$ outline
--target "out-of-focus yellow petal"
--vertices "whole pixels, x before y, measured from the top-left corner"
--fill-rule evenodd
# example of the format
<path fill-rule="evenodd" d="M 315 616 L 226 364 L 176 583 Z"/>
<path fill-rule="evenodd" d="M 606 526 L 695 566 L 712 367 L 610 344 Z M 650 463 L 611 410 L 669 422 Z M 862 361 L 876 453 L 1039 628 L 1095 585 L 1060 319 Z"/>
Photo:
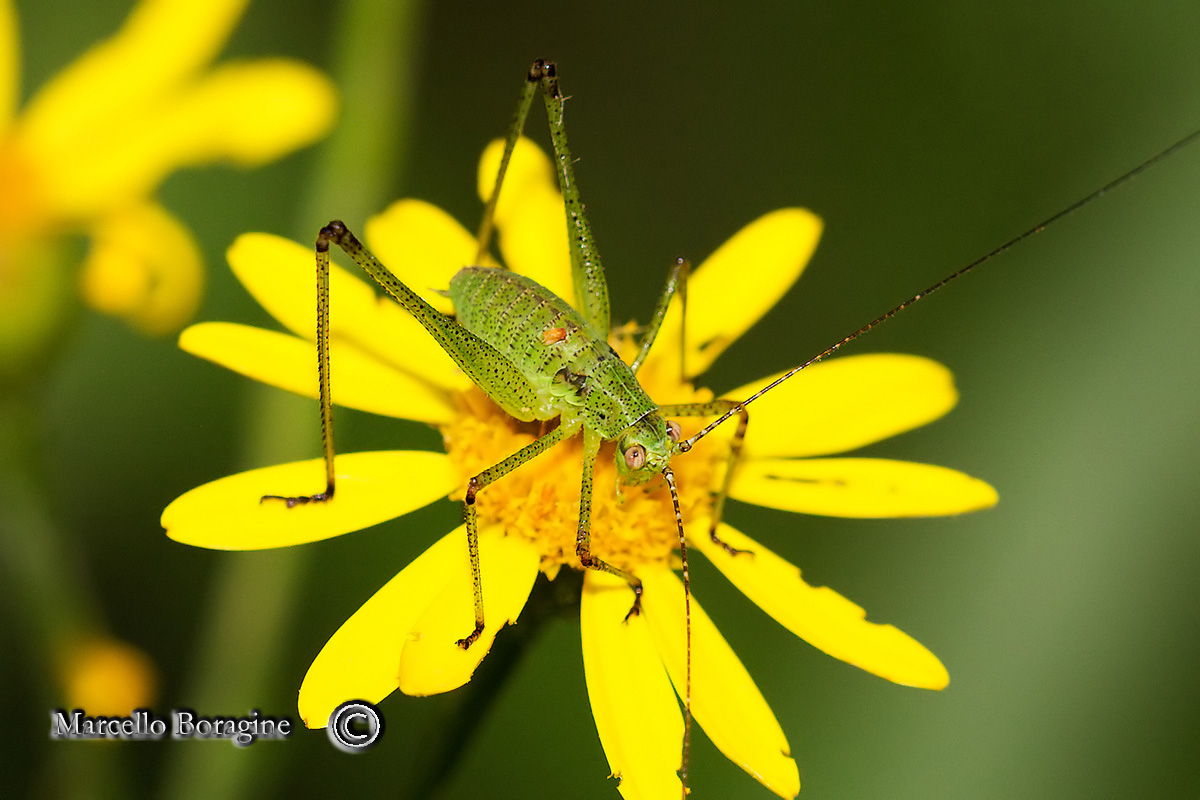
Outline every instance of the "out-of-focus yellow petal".
<path fill-rule="evenodd" d="M 101 634 L 67 644 L 58 655 L 64 696 L 61 700 L 65 709 L 83 708 L 91 716 L 128 716 L 134 710 L 151 706 L 157 694 L 158 676 L 155 664 L 145 652 L 129 643 Z"/>
<path fill-rule="evenodd" d="M 274 159 L 315 141 L 332 126 L 337 107 L 336 93 L 330 81 L 320 72 L 301 62 L 275 58 L 225 64 L 215 69 L 165 109 L 161 132 L 176 142 L 173 152 L 179 164 L 199 164 L 228 158 L 243 166 L 254 166 Z"/>
<path fill-rule="evenodd" d="M 691 657 L 692 671 L 691 706 L 693 715 L 710 739 L 727 757 L 781 797 L 794 797 L 800 790 L 798 770 L 781 727 L 745 668 L 693 596 L 690 603 L 692 628 Z M 687 654 L 683 584 L 668 568 L 638 573 L 644 583 L 643 608 L 655 643 L 678 693 L 684 697 Z"/>
<path fill-rule="evenodd" d="M 585 574 L 580 613 L 583 658 L 589 698 L 598 732 L 612 774 L 621 780 L 618 787 L 625 800 L 653 800 L 678 797 L 682 787 L 676 770 L 680 769 L 683 724 L 675 696 L 647 626 L 645 615 L 636 615 L 625 620 L 635 597 L 624 579 L 591 570 Z"/>
<path fill-rule="evenodd" d="M 550 160 L 538 145 L 522 136 L 517 141 L 506 172 L 500 196 L 496 204 L 495 219 L 498 224 L 520 211 L 519 207 L 525 194 L 531 186 L 557 188 L 556 180 Z M 488 144 L 481 156 L 477 172 L 477 190 L 480 200 L 486 203 L 494 190 L 504 146 L 504 139 L 495 139 Z"/>
<path fill-rule="evenodd" d="M 726 242 L 694 271 L 687 285 L 686 371 L 690 375 L 701 375 L 728 346 L 760 319 L 794 284 L 812 256 L 822 231 L 822 220 L 804 208 L 787 208 L 771 212 L 750 223 Z M 679 375 L 680 302 L 672 303 L 645 368 L 673 376 Z"/>
<path fill-rule="evenodd" d="M 203 294 L 204 270 L 199 247 L 186 227 L 162 207 L 154 204 L 137 204 L 120 210 L 99 221 L 92 229 L 92 245 L 82 267 L 81 287 L 84 300 L 95 309 L 124 318 L 141 331 L 151 335 L 164 335 L 175 332 L 193 316 Z"/>
<path fill-rule="evenodd" d="M 127 113 L 69 151 L 48 153 L 40 149 L 32 151 L 41 164 L 47 197 L 61 215 L 70 218 L 87 218 L 104 209 L 149 195 L 168 174 L 181 167 L 228 159 L 243 165 L 257 165 L 314 141 L 330 127 L 335 109 L 334 89 L 325 77 L 315 70 L 298 62 L 275 59 L 222 66 L 176 95 Z"/>
<path fill-rule="evenodd" d="M 137 115 L 214 58 L 245 9 L 247 0 L 146 0 L 136 5 L 120 31 L 109 39 L 98 44 L 57 75 L 35 95 L 21 119 L 22 143 L 45 155 L 48 163 L 84 147 L 96 146 L 98 139 L 116 140 L 130 115 Z"/>
<path fill-rule="evenodd" d="M 444 389 L 463 389 L 471 383 L 424 328 L 389 298 L 377 296 L 369 284 L 334 263 L 330 266 L 330 330 L 334 341 L 347 341 L 383 362 Z M 283 237 L 261 233 L 239 235 L 226 254 L 233 272 L 256 300 L 287 328 L 302 337 L 315 342 L 316 302 L 315 256 L 313 250 Z"/>
<path fill-rule="evenodd" d="M 475 627 L 473 591 L 465 531 L 458 563 L 451 571 L 444 586 L 412 629 L 401 656 L 398 687 L 408 695 L 428 695 L 453 690 L 469 681 L 479 663 L 489 650 L 496 634 L 505 624 L 516 621 L 529 595 L 538 572 L 539 553 L 528 540 L 514 536 L 507 536 L 498 528 L 479 532 L 479 545 L 486 628 L 467 651 L 457 645 L 457 641 L 469 635 Z"/>
<path fill-rule="evenodd" d="M 211 322 L 191 326 L 180 335 L 179 346 L 185 351 L 267 384 L 311 398 L 319 397 L 315 344 L 295 336 L 233 323 Z M 446 393 L 427 383 L 404 374 L 347 344 L 333 341 L 330 351 L 331 394 L 335 405 L 401 418 L 436 424 L 448 422 L 454 416 L 454 405 Z"/>
<path fill-rule="evenodd" d="M 575 293 L 570 263 L 563 197 L 558 189 L 550 160 L 536 144 L 522 137 L 515 147 L 496 208 L 495 219 L 501 253 L 507 266 L 514 271 L 526 275 L 568 302 L 574 303 Z M 480 197 L 486 203 L 493 191 L 504 143 L 502 139 L 489 143 L 480 160 L 478 179 Z"/>
<path fill-rule="evenodd" d="M 784 510 L 837 517 L 868 518 L 919 517 L 953 515 L 990 507 L 999 500 L 996 491 L 986 482 L 949 468 L 921 463 L 869 458 L 821 458 L 817 459 L 750 459 L 738 465 L 729 495 L 744 502 Z"/>
<path fill-rule="evenodd" d="M 20 42 L 18 33 L 17 20 L 13 0 L 0 0 L 0 135 L 7 131 L 12 121 L 20 94 L 21 79 L 20 66 Z"/>
<path fill-rule="evenodd" d="M 333 710 L 345 701 L 359 699 L 376 704 L 398 687 L 400 658 L 410 630 L 442 589 L 452 572 L 458 568 L 465 545 L 465 532 L 462 526 L 443 537 L 374 594 L 328 640 L 308 670 L 300 689 L 298 707 L 300 716 L 306 726 L 312 728 L 325 727 Z"/>
<path fill-rule="evenodd" d="M 475 238 L 452 217 L 437 206 L 417 199 L 403 199 L 393 203 L 381 213 L 368 219 L 365 228 L 365 238 L 370 249 L 399 279 L 442 313 L 453 314 L 453 307 L 448 297 L 438 293 L 447 291 L 451 278 L 462 268 L 475 263 L 476 249 Z"/>
<path fill-rule="evenodd" d="M 336 492 L 332 500 L 288 508 L 282 500 L 260 500 L 265 495 L 302 496 L 325 491 L 324 461 L 319 458 L 237 473 L 195 488 L 176 499 L 163 512 L 160 522 L 169 537 L 182 543 L 214 549 L 241 550 L 265 549 L 311 542 L 366 528 L 424 506 L 457 488 L 461 477 L 445 454 L 414 451 L 377 451 L 337 455 L 335 460 Z"/>
<path fill-rule="evenodd" d="M 896 683 L 921 688 L 942 689 L 949 683 L 948 673 L 937 657 L 915 640 L 892 625 L 867 622 L 864 610 L 827 587 L 813 587 L 803 581 L 799 569 L 728 525 L 722 523 L 718 534 L 725 543 L 751 553 L 732 556 L 705 535 L 690 539 L 746 596 L 786 628 L 829 655 Z"/>
<path fill-rule="evenodd" d="M 915 355 L 883 353 L 847 356 L 812 365 L 762 396 L 749 407 L 751 417 L 743 452 L 750 457 L 823 455 L 848 451 L 921 426 L 944 415 L 956 404 L 958 396 L 950 370 L 938 362 Z M 727 398 L 744 400 L 778 377 L 778 373 L 726 393 Z"/>

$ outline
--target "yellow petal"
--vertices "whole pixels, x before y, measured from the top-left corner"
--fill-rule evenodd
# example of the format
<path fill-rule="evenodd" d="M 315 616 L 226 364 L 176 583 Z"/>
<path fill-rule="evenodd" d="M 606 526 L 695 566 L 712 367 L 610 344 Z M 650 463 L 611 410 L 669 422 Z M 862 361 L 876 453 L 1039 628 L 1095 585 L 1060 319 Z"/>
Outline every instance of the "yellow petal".
<path fill-rule="evenodd" d="M 45 191 L 60 214 L 69 218 L 86 218 L 114 205 L 137 200 L 151 193 L 166 176 L 181 167 L 228 159 L 246 166 L 263 163 L 314 141 L 331 126 L 335 104 L 332 86 L 318 71 L 297 62 L 276 59 L 225 65 L 179 93 L 131 111 L 73 149 L 45 158 L 46 152 L 38 151 L 46 183 Z"/>
<path fill-rule="evenodd" d="M 570 263 L 564 205 L 549 159 L 535 143 L 522 137 L 514 150 L 496 209 L 495 219 L 501 253 L 507 266 L 514 271 L 526 275 L 568 302 L 573 304 L 575 295 Z M 478 177 L 480 197 L 485 203 L 493 190 L 503 148 L 503 140 L 494 140 L 485 150 L 480 162 Z"/>
<path fill-rule="evenodd" d="M 267 384 L 311 398 L 318 398 L 316 347 L 314 343 L 295 336 L 233 323 L 211 322 L 191 326 L 180 335 L 179 346 L 185 351 Z M 454 405 L 446 393 L 427 383 L 404 374 L 350 345 L 334 341 L 330 350 L 331 395 L 335 405 L 396 417 L 436 424 L 448 422 L 454 416 Z"/>
<path fill-rule="evenodd" d="M 82 294 L 87 303 L 97 310 L 124 318 L 140 330 L 151 335 L 164 335 L 175 332 L 192 317 L 201 299 L 204 285 L 204 268 L 199 248 L 188 229 L 175 217 L 159 205 L 138 203 L 105 217 L 91 229 L 92 243 L 81 272 Z"/>
<path fill-rule="evenodd" d="M 195 488 L 176 499 L 162 512 L 161 523 L 170 538 L 183 543 L 212 549 L 247 550 L 288 546 L 321 540 L 371 526 L 420 508 L 458 488 L 460 476 L 447 457 L 439 453 L 411 451 L 378 451 L 336 455 L 336 495 L 331 501 L 287 508 L 281 500 L 260 500 L 265 495 L 300 496 L 325 491 L 324 463 L 321 458 L 246 471 Z"/>
<path fill-rule="evenodd" d="M 98 136 L 111 141 L 118 139 L 114 127 L 123 128 L 123 121 L 180 84 L 216 56 L 246 7 L 247 0 L 148 0 L 136 4 L 121 30 L 111 38 L 95 46 L 46 84 L 32 99 L 20 122 L 25 143 L 53 159 L 94 143 Z"/>
<path fill-rule="evenodd" d="M 531 187 L 557 188 L 556 180 L 550 160 L 538 145 L 523 136 L 517 141 L 506 172 L 500 196 L 496 204 L 495 217 L 497 223 L 520 211 L 519 207 L 525 192 Z M 486 203 L 494 190 L 504 146 L 504 139 L 495 139 L 488 144 L 481 156 L 477 172 L 477 190 L 480 200 Z"/>
<path fill-rule="evenodd" d="M 732 556 L 705 536 L 697 536 L 690 540 L 751 600 L 786 628 L 827 654 L 898 684 L 931 689 L 943 689 L 948 683 L 948 672 L 936 657 L 918 642 L 892 625 L 867 622 L 864 610 L 827 587 L 813 587 L 803 581 L 799 569 L 728 525 L 722 524 L 718 534 L 725 543 L 750 552 Z"/>
<path fill-rule="evenodd" d="M 292 332 L 305 339 L 315 341 L 317 312 L 315 249 L 276 235 L 264 233 L 246 233 L 237 237 L 227 251 L 226 256 L 233 273 L 255 300 L 272 316 Z M 343 315 L 351 322 L 369 313 L 377 298 L 366 283 L 336 265 L 330 265 L 330 320 L 341 323 Z"/>
<path fill-rule="evenodd" d="M 381 213 L 368 219 L 365 228 L 365 238 L 374 255 L 382 262 L 404 283 L 441 312 L 452 315 L 453 307 L 449 298 L 439 293 L 447 291 L 451 278 L 462 268 L 475 263 L 476 249 L 475 238 L 452 217 L 436 206 L 420 200 L 404 199 L 395 202 Z"/>
<path fill-rule="evenodd" d="M 694 270 L 687 286 L 686 370 L 689 375 L 701 375 L 722 352 L 773 307 L 798 278 L 814 252 L 822 230 L 821 219 L 805 209 L 787 208 L 768 213 L 743 228 Z M 671 306 L 645 368 L 676 377 L 679 373 L 680 303 L 676 300 Z"/>
<path fill-rule="evenodd" d="M 334 341 L 344 340 L 400 370 L 445 389 L 464 389 L 471 383 L 427 331 L 408 314 L 388 298 L 378 296 L 369 284 L 334 263 L 330 266 L 330 331 Z M 314 250 L 282 237 L 260 233 L 241 235 L 228 250 L 227 258 L 235 274 L 255 299 L 290 331 L 315 342 L 316 314 L 316 274 Z"/>
<path fill-rule="evenodd" d="M 408 639 L 409 631 L 441 591 L 452 571 L 458 568 L 466 540 L 462 526 L 443 537 L 380 589 L 349 618 L 326 643 L 308 670 L 300 689 L 298 709 L 305 726 L 312 728 L 325 727 L 333 710 L 345 701 L 361 699 L 376 704 L 398 687 L 401 651 Z"/>
<path fill-rule="evenodd" d="M 821 458 L 817 459 L 750 459 L 738 465 L 729 496 L 745 502 L 788 511 L 851 518 L 882 518 L 940 516 L 963 513 L 990 507 L 999 500 L 996 491 L 984 481 L 945 467 L 920 463 L 871 458 Z"/>
<path fill-rule="evenodd" d="M 20 64 L 20 45 L 16 13 L 12 0 L 0 0 L 0 135 L 7 131 L 12 121 L 20 94 L 21 83 Z"/>
<path fill-rule="evenodd" d="M 466 683 L 490 648 L 496 634 L 504 625 L 517 620 L 537 576 L 540 557 L 536 549 L 524 538 L 504 535 L 499 529 L 481 531 L 479 537 L 480 560 L 486 628 L 466 651 L 456 643 L 474 630 L 474 599 L 465 530 L 461 529 L 461 549 L 457 565 L 451 570 L 447 581 L 410 633 L 410 640 L 404 647 L 400 660 L 399 687 L 407 695 L 427 695 L 450 691 Z"/>
<path fill-rule="evenodd" d="M 743 451 L 749 457 L 822 455 L 848 451 L 927 424 L 948 412 L 958 399 L 951 372 L 938 362 L 918 356 L 903 354 L 869 354 L 843 357 L 812 365 L 762 396 L 748 407 L 751 416 Z M 778 373 L 726 393 L 725 397 L 737 400 L 746 399 L 778 377 Z"/>
<path fill-rule="evenodd" d="M 692 639 L 690 656 L 692 667 L 691 705 L 693 715 L 711 741 L 731 760 L 781 797 L 794 797 L 800 790 L 798 770 L 783 732 L 770 708 L 740 661 L 693 596 L 691 600 Z M 672 571 L 664 568 L 639 574 L 644 583 L 643 608 L 655 643 L 679 696 L 684 697 L 687 654 L 683 585 Z"/>
<path fill-rule="evenodd" d="M 611 774 L 619 778 L 619 789 L 625 800 L 675 798 L 681 795 L 681 784 L 676 771 L 680 768 L 683 725 L 677 702 L 646 623 L 645 614 L 624 619 L 633 604 L 634 594 L 624 579 L 591 570 L 585 574 L 580 613 L 583 660 L 590 704 Z"/>
<path fill-rule="evenodd" d="M 326 133 L 333 123 L 336 110 L 336 96 L 332 84 L 318 71 L 300 62 L 276 58 L 225 64 L 215 69 L 165 109 L 160 134 L 169 136 L 175 143 L 171 150 L 178 164 L 198 164 L 227 159 L 248 167 L 264 163 L 311 143 Z"/>

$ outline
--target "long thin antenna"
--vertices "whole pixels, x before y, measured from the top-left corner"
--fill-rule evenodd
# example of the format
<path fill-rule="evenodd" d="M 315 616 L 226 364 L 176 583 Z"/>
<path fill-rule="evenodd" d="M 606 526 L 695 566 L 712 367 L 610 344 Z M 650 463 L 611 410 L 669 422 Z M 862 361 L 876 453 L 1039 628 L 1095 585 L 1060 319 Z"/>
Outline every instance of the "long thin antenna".
<path fill-rule="evenodd" d="M 1008 241 L 929 287 L 897 305 L 803 363 L 792 369 L 723 414 L 695 435 L 680 443 L 679 450 L 685 452 L 727 419 L 739 412 L 756 399 L 807 367 L 828 357 L 850 342 L 914 304 L 1034 235 L 1067 217 L 1119 187 L 1132 181 L 1143 173 L 1200 138 L 1200 130 L 1197 130 L 1071 205 L 1030 229 Z"/>

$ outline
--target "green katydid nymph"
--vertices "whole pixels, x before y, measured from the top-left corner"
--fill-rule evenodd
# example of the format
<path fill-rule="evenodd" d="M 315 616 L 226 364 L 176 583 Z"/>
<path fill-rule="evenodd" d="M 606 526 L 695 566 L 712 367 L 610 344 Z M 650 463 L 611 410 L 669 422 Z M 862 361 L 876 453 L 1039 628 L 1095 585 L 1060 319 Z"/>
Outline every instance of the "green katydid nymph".
<path fill-rule="evenodd" d="M 795 368 L 715 398 L 691 381 L 794 282 L 820 234 L 820 220 L 799 208 L 762 216 L 694 270 L 678 259 L 644 328 L 612 328 L 605 273 L 575 178 L 555 65 L 537 60 L 528 73 L 514 120 L 498 153 L 481 223 L 473 236 L 424 206 L 398 204 L 373 224 L 390 241 L 435 240 L 457 266 L 425 297 L 395 275 L 339 220 L 322 227 L 316 242 L 316 327 L 284 322 L 301 336 L 280 340 L 214 323 L 190 328 L 180 342 L 187 349 L 320 399 L 323 459 L 244 473 L 191 491 L 165 510 L 162 521 L 173 539 L 232 550 L 293 544 L 356 530 L 449 494 L 464 501 L 466 524 L 434 545 L 371 598 L 329 641 L 310 669 L 300 693 L 300 713 L 309 727 L 322 727 L 339 702 L 359 698 L 376 703 L 394 689 L 425 695 L 465 684 L 501 626 L 518 615 L 539 572 L 553 578 L 562 565 L 584 571 L 581 613 L 585 672 L 601 741 L 623 793 L 686 796 L 692 715 L 717 747 L 778 795 L 798 793 L 799 775 L 778 722 L 739 661 L 691 596 L 687 553 L 696 548 L 781 624 L 831 655 L 900 684 L 940 690 L 949 678 L 940 661 L 916 641 L 892 626 L 868 622 L 862 609 L 826 588 L 806 585 L 796 568 L 722 521 L 727 496 L 793 510 L 878 517 L 953 514 L 991 506 L 997 495 L 985 482 L 942 467 L 870 458 L 824 458 L 923 424 L 947 412 L 957 397 L 946 369 L 927 359 L 895 355 L 829 357 L 860 335 L 1137 174 L 1200 135 L 1196 133 L 1081 201 L 882 314 Z M 363 453 L 334 456 L 333 402 L 430 422 L 441 429 L 449 454 Z M 534 245 L 570 263 L 555 290 L 531 277 L 492 265 L 493 233 L 504 236 L 531 228 L 550 232 Z M 719 302 L 723 280 L 752 269 L 775 269 L 761 297 L 743 296 L 720 331 L 688 314 L 688 305 Z M 260 235 L 239 240 L 229 256 L 244 280 L 263 263 L 299 265 L 296 245 Z M 521 131 L 539 93 L 546 107 L 554 154 L 542 176 Z M 384 329 L 448 364 L 410 371 L 379 349 Z M 345 252 L 395 303 L 381 301 L 330 263 L 331 247 Z M 316 387 L 271 375 L 272 369 L 293 369 L 314 338 L 318 360 Z M 846 423 L 837 415 L 849 398 L 884 397 L 869 419 Z M 375 511 L 379 494 L 400 481 L 429 495 Z M 521 172 L 521 194 L 500 214 L 501 192 L 510 169 Z M 241 526 L 226 533 L 211 509 L 223 502 Z M 331 326 L 330 308 L 341 308 L 340 282 L 354 314 Z M 554 223 L 531 222 L 554 190 Z M 364 401 L 366 385 L 391 387 L 393 398 Z M 502 506 L 485 507 L 492 495 L 511 500 Z M 313 485 L 323 464 L 325 486 Z M 768 424 L 750 425 L 750 411 Z"/>

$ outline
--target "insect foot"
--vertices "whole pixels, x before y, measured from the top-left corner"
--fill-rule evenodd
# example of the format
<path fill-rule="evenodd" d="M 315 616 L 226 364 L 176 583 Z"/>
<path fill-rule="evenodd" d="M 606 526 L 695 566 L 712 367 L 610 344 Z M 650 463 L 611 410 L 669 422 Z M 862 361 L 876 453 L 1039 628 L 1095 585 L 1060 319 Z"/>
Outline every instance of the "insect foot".
<path fill-rule="evenodd" d="M 456 641 L 457 645 L 464 650 L 466 650 L 479 639 L 484 627 L 481 623 L 476 623 L 476 627 L 471 634 L 464 638 Z"/>
<path fill-rule="evenodd" d="M 333 489 L 331 488 L 326 491 L 318 494 L 306 496 L 293 496 L 265 495 L 260 498 L 260 504 L 268 500 L 280 500 L 286 503 L 287 508 L 293 508 L 297 506 L 328 501 L 332 499 L 334 494 Z"/>

